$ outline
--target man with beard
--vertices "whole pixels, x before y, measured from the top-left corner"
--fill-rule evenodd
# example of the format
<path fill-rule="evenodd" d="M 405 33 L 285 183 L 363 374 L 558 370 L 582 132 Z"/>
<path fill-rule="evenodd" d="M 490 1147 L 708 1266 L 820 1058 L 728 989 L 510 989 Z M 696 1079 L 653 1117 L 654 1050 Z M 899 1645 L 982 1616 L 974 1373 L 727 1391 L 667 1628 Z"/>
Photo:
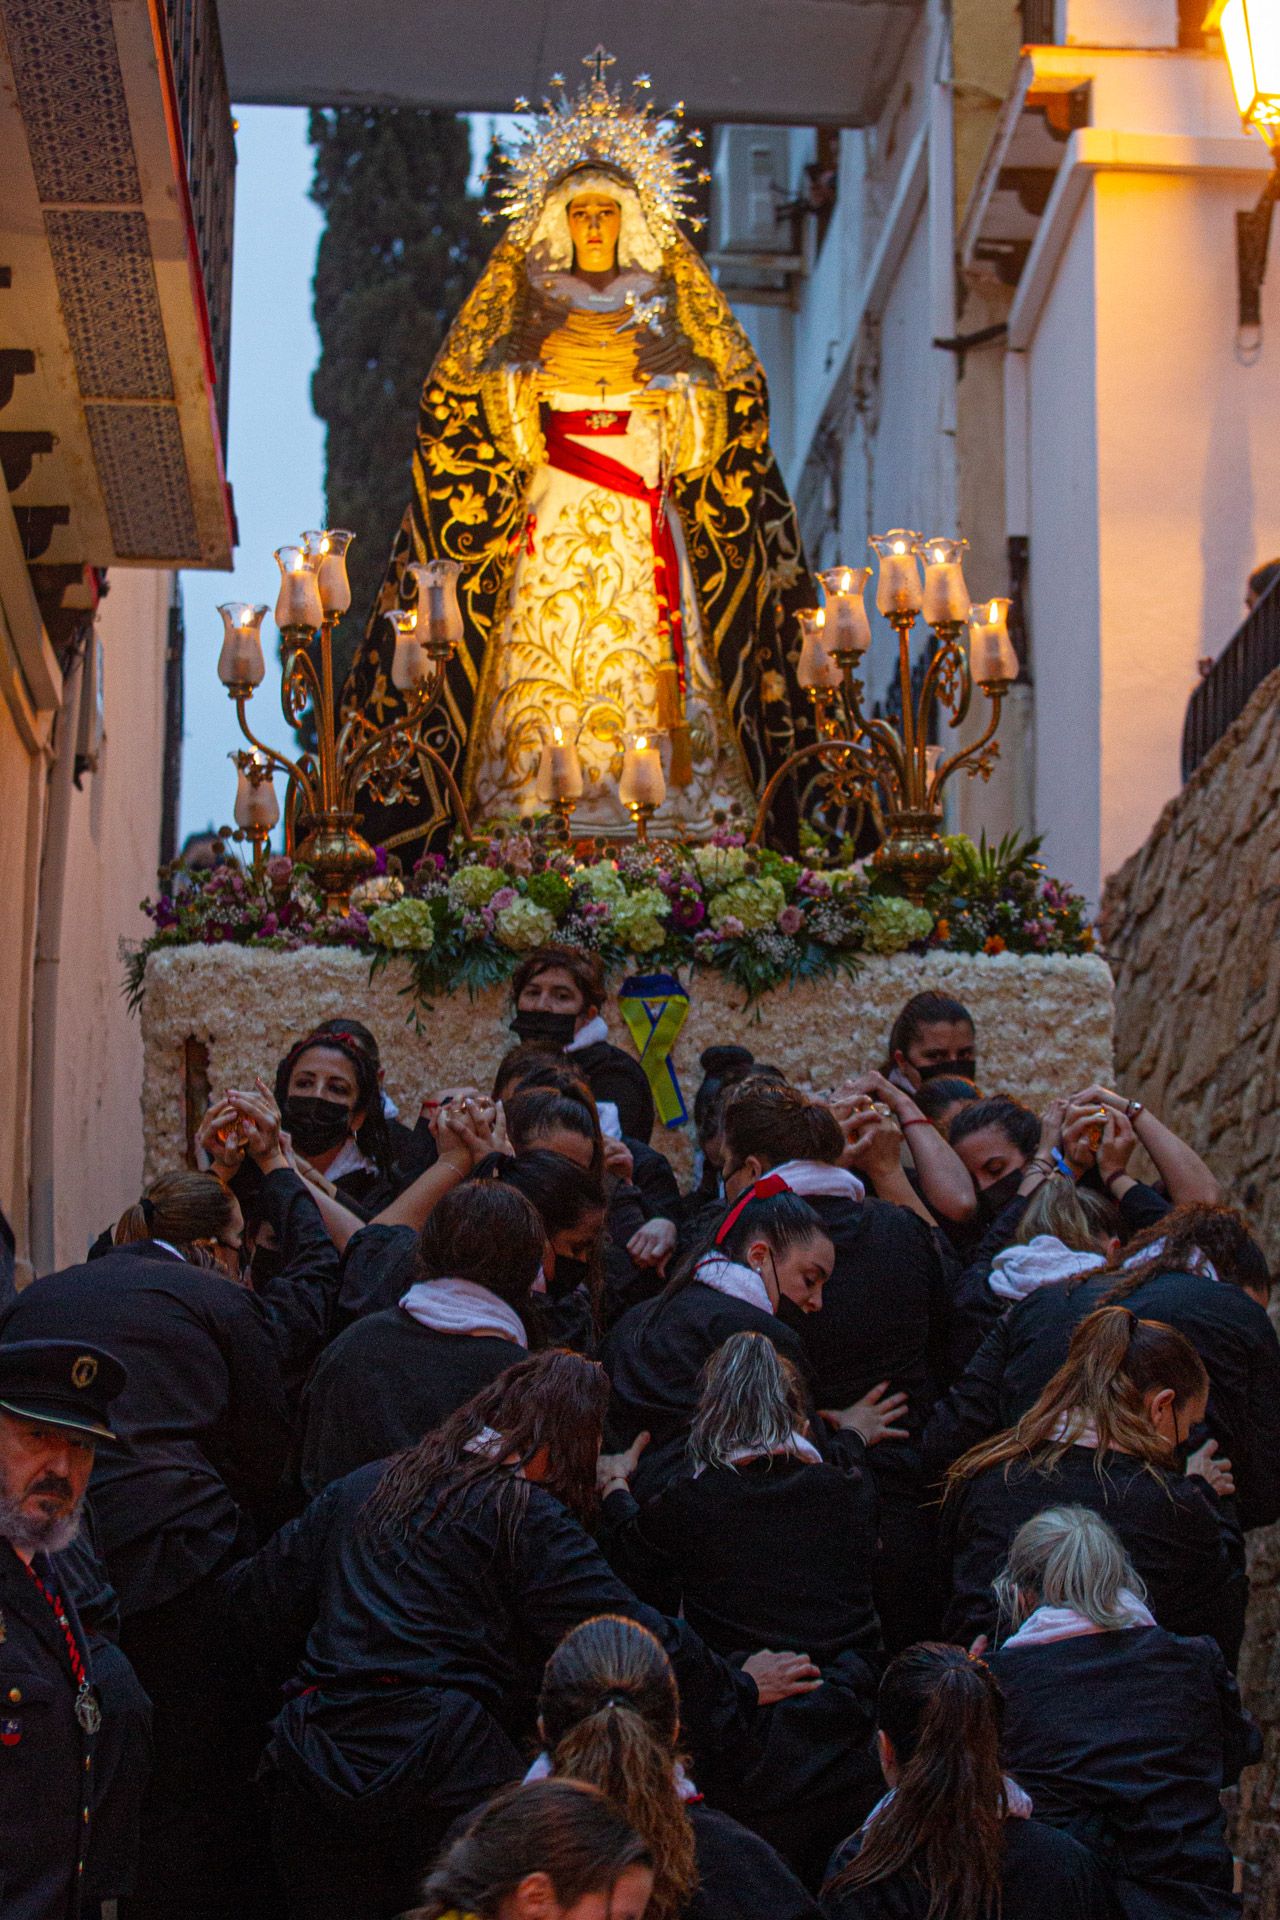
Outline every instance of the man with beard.
<path fill-rule="evenodd" d="M 107 1410 L 125 1386 L 125 1370 L 109 1353 L 69 1341 L 28 1340 L 0 1346 L 0 1908 L 8 1920 L 73 1920 L 80 1914 L 86 1863 L 93 1834 L 96 1750 L 103 1718 L 90 1643 L 71 1596 L 63 1555 L 76 1537 L 97 1443 L 114 1439 Z"/>

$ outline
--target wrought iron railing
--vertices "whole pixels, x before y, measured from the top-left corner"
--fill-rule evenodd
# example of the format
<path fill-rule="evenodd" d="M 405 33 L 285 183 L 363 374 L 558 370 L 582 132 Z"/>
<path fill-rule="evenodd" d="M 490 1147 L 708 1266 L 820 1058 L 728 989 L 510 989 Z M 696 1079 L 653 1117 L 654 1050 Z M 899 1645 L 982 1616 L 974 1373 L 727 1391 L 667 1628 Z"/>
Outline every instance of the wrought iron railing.
<path fill-rule="evenodd" d="M 215 0 L 165 0 L 165 11 L 194 224 L 206 296 L 217 385 L 217 403 L 224 448 L 226 444 L 235 160 L 234 133 Z"/>
<path fill-rule="evenodd" d="M 1205 675 L 1188 702 L 1182 742 L 1182 775 L 1184 782 L 1236 720 L 1260 683 L 1280 665 L 1280 579 L 1273 583 Z"/>

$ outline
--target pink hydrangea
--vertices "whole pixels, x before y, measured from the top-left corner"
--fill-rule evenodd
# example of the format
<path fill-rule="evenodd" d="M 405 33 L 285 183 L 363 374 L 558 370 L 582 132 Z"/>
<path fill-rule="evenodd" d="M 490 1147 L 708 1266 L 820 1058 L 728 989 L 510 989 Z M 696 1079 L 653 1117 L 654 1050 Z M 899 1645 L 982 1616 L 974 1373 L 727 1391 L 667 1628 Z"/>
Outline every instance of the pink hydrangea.
<path fill-rule="evenodd" d="M 783 934 L 789 936 L 797 934 L 805 923 L 805 913 L 796 905 L 789 905 L 778 914 L 776 923 L 779 931 Z"/>
<path fill-rule="evenodd" d="M 491 913 L 496 914 L 515 903 L 518 896 L 516 890 L 509 886 L 498 889 L 488 902 Z"/>

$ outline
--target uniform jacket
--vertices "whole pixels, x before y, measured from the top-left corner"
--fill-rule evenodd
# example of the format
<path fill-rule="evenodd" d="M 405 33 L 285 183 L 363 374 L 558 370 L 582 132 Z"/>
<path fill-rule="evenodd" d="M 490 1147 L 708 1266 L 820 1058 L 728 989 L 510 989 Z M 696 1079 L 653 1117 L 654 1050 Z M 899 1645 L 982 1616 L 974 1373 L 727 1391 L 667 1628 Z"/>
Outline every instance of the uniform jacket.
<path fill-rule="evenodd" d="M 202 1270 L 151 1243 L 139 1243 L 34 1281 L 0 1319 L 0 1341 L 40 1338 L 75 1339 L 100 1346 L 124 1364 L 129 1381 L 112 1408 L 119 1445 L 98 1449 L 90 1489 L 102 1554 L 125 1616 L 161 1606 L 253 1542 L 255 1521 L 272 1519 L 291 1437 L 277 1347 L 265 1307 L 253 1294 L 217 1273 Z"/>
<path fill-rule="evenodd" d="M 64 1635 L 50 1607 L 7 1540 L 0 1540 L 0 1911 L 6 1920 L 73 1920 L 81 1913 L 81 1897 L 92 1834 L 96 1733 L 81 1725 L 76 1714 L 77 1688 Z M 93 1679 L 92 1654 L 58 1557 L 38 1553 L 32 1564 L 50 1592 L 61 1597 L 91 1686 Z"/>

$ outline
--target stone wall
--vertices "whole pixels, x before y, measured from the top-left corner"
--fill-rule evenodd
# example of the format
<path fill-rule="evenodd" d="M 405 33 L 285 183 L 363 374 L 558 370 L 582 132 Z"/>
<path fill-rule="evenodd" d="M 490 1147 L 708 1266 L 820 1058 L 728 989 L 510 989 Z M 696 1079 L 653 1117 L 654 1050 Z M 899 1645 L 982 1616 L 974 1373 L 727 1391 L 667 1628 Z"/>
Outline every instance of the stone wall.
<path fill-rule="evenodd" d="M 1146 844 L 1107 881 L 1102 914 L 1107 953 L 1116 977 L 1116 1062 L 1119 1085 L 1146 1101 L 1206 1157 L 1232 1200 L 1247 1212 L 1276 1270 L 1280 1258 L 1280 805 L 1280 670 L 1261 684 L 1243 713 L 1161 815 Z M 1251 1537 L 1252 1607 L 1240 1673 L 1247 1700 L 1264 1727 L 1267 1752 L 1241 1786 L 1237 1844 L 1246 1861 L 1246 1911 L 1250 1920 L 1280 1920 L 1280 1680 L 1275 1636 L 1280 1620 L 1280 1527 Z"/>
<path fill-rule="evenodd" d="M 444 998 L 410 1025 L 404 968 L 394 963 L 370 982 L 368 959 L 339 949 L 314 949 L 285 954 L 228 946 L 163 949 L 149 959 L 142 1019 L 145 1054 L 143 1109 L 147 1178 L 185 1161 L 191 1118 L 187 1102 L 204 1074 L 213 1090 L 252 1085 L 255 1072 L 271 1082 L 277 1061 L 296 1038 L 320 1020 L 344 1013 L 362 1018 L 379 1037 L 387 1090 L 411 1125 L 425 1091 L 475 1079 L 485 1084 L 513 1038 L 507 1026 L 511 1004 L 506 988 Z M 891 1022 L 907 998 L 927 987 L 956 995 L 971 1009 L 977 1024 L 982 1083 L 1039 1103 L 1064 1086 L 1111 1073 L 1112 982 L 1106 964 L 1094 956 L 1017 958 L 940 954 L 871 959 L 854 979 L 807 983 L 766 995 L 750 1010 L 725 976 L 699 969 L 693 980 L 690 1011 L 674 1056 L 689 1103 L 700 1078 L 698 1053 L 713 1042 L 739 1041 L 811 1092 L 828 1091 L 850 1074 L 881 1063 Z M 684 1177 L 691 1171 L 691 1127 L 668 1134 L 661 1143 Z M 607 1013 L 615 1042 L 630 1045 L 613 1005 Z"/>

